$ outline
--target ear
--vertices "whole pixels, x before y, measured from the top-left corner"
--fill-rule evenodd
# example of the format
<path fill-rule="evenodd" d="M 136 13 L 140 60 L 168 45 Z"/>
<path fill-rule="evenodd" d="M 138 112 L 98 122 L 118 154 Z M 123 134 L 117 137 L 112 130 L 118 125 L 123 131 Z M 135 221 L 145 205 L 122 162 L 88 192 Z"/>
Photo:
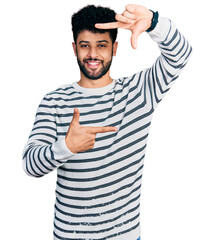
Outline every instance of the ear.
<path fill-rule="evenodd" d="M 76 57 L 77 55 L 76 46 L 75 42 L 72 42 L 73 48 L 73 50 Z"/>
<path fill-rule="evenodd" d="M 118 42 L 114 42 L 113 47 L 113 56 L 117 56 L 116 55 L 118 44 Z"/>

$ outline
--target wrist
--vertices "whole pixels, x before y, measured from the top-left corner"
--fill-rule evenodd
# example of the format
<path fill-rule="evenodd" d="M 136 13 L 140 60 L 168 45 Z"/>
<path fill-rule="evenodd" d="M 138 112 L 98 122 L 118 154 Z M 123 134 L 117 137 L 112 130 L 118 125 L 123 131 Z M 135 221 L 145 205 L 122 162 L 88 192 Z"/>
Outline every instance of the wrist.
<path fill-rule="evenodd" d="M 64 140 L 66 146 L 70 152 L 74 154 L 77 153 L 74 148 L 74 144 L 72 142 L 71 144 L 71 139 L 68 139 L 67 134 Z"/>
<path fill-rule="evenodd" d="M 149 24 L 147 29 L 149 29 L 151 26 L 153 17 L 153 13 L 150 9 L 149 12 L 148 17 L 149 15 L 148 20 L 149 18 Z"/>
<path fill-rule="evenodd" d="M 157 11 L 155 12 L 151 10 L 150 9 L 151 15 L 151 23 L 149 27 L 146 31 L 147 32 L 149 32 L 153 30 L 156 26 L 158 22 L 158 19 L 159 15 Z"/>

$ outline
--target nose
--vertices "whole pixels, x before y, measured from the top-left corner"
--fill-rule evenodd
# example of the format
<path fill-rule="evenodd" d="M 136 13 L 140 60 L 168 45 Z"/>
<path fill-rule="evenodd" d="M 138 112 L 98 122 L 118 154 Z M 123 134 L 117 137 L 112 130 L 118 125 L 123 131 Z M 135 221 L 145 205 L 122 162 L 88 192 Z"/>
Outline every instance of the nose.
<path fill-rule="evenodd" d="M 89 47 L 88 56 L 89 57 L 93 58 L 93 59 L 98 57 L 98 52 L 96 47 L 91 47 L 90 49 Z"/>

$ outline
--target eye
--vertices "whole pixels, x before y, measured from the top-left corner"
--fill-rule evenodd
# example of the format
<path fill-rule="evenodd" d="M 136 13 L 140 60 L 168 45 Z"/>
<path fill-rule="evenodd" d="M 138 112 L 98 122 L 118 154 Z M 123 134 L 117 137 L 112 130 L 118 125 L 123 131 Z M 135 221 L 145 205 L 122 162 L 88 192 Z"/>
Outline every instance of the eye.
<path fill-rule="evenodd" d="M 99 44 L 98 46 L 99 48 L 103 48 L 107 46 L 103 44 Z"/>
<path fill-rule="evenodd" d="M 89 47 L 87 44 L 83 44 L 82 46 L 81 44 L 81 48 L 85 48 Z"/>

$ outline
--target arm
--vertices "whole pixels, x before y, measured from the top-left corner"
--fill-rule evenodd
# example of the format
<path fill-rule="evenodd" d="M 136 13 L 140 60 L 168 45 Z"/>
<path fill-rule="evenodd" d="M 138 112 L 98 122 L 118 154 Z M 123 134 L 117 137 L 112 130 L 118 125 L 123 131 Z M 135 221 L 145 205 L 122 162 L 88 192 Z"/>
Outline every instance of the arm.
<path fill-rule="evenodd" d="M 118 130 L 114 127 L 109 126 L 101 127 L 93 127 L 83 126 L 79 124 L 79 119 L 80 115 L 79 110 L 75 108 L 73 113 L 73 117 L 68 129 L 66 136 L 58 139 L 56 119 L 55 118 L 57 113 L 50 97 L 51 96 L 46 95 L 41 102 L 39 106 L 37 111 L 33 128 L 30 135 L 27 143 L 24 148 L 23 153 L 23 166 L 24 170 L 29 176 L 40 177 L 50 172 L 60 166 L 66 163 L 75 154 L 79 152 L 84 152 L 94 147 L 96 135 L 98 133 L 112 132 Z"/>
<path fill-rule="evenodd" d="M 170 88 L 179 75 L 186 64 L 192 52 L 192 48 L 188 42 L 178 30 L 173 22 L 166 18 L 159 18 L 156 26 L 153 30 L 149 32 L 150 37 L 157 43 L 159 48 L 160 48 L 161 54 L 152 67 L 140 73 L 141 77 L 134 78 L 139 80 L 137 84 L 139 89 L 141 88 L 141 92 L 143 97 L 143 101 L 146 101 L 148 106 L 154 110 L 165 94 Z M 121 14 L 117 14 L 116 17 L 117 22 L 100 24 L 96 24 L 95 27 L 103 29 L 116 28 L 122 28 L 130 30 L 132 33 L 131 40 L 131 44 L 134 49 L 137 47 L 137 40 L 139 35 L 149 29 L 151 26 L 153 14 L 150 10 L 143 6 L 132 4 L 126 5 L 126 10 Z"/>
<path fill-rule="evenodd" d="M 145 100 L 146 98 L 152 109 L 155 109 L 158 104 L 162 99 L 171 87 L 182 71 L 187 63 L 192 52 L 192 48 L 189 43 L 185 38 L 178 30 L 175 25 L 172 21 L 166 18 L 160 18 L 156 27 L 153 31 L 149 32 L 150 37 L 157 43 L 161 53 L 151 68 L 147 69 L 145 76 L 146 81 L 145 86 L 142 93 Z"/>
<path fill-rule="evenodd" d="M 23 168 L 27 175 L 35 177 L 40 177 L 50 172 L 61 165 L 65 163 L 73 154 L 67 147 L 64 139 L 58 139 L 57 134 L 57 128 L 55 118 L 55 114 L 53 109 L 52 102 L 48 96 L 46 95 L 41 102 L 38 108 L 35 119 L 34 125 L 28 140 L 24 148 L 23 153 Z"/>

